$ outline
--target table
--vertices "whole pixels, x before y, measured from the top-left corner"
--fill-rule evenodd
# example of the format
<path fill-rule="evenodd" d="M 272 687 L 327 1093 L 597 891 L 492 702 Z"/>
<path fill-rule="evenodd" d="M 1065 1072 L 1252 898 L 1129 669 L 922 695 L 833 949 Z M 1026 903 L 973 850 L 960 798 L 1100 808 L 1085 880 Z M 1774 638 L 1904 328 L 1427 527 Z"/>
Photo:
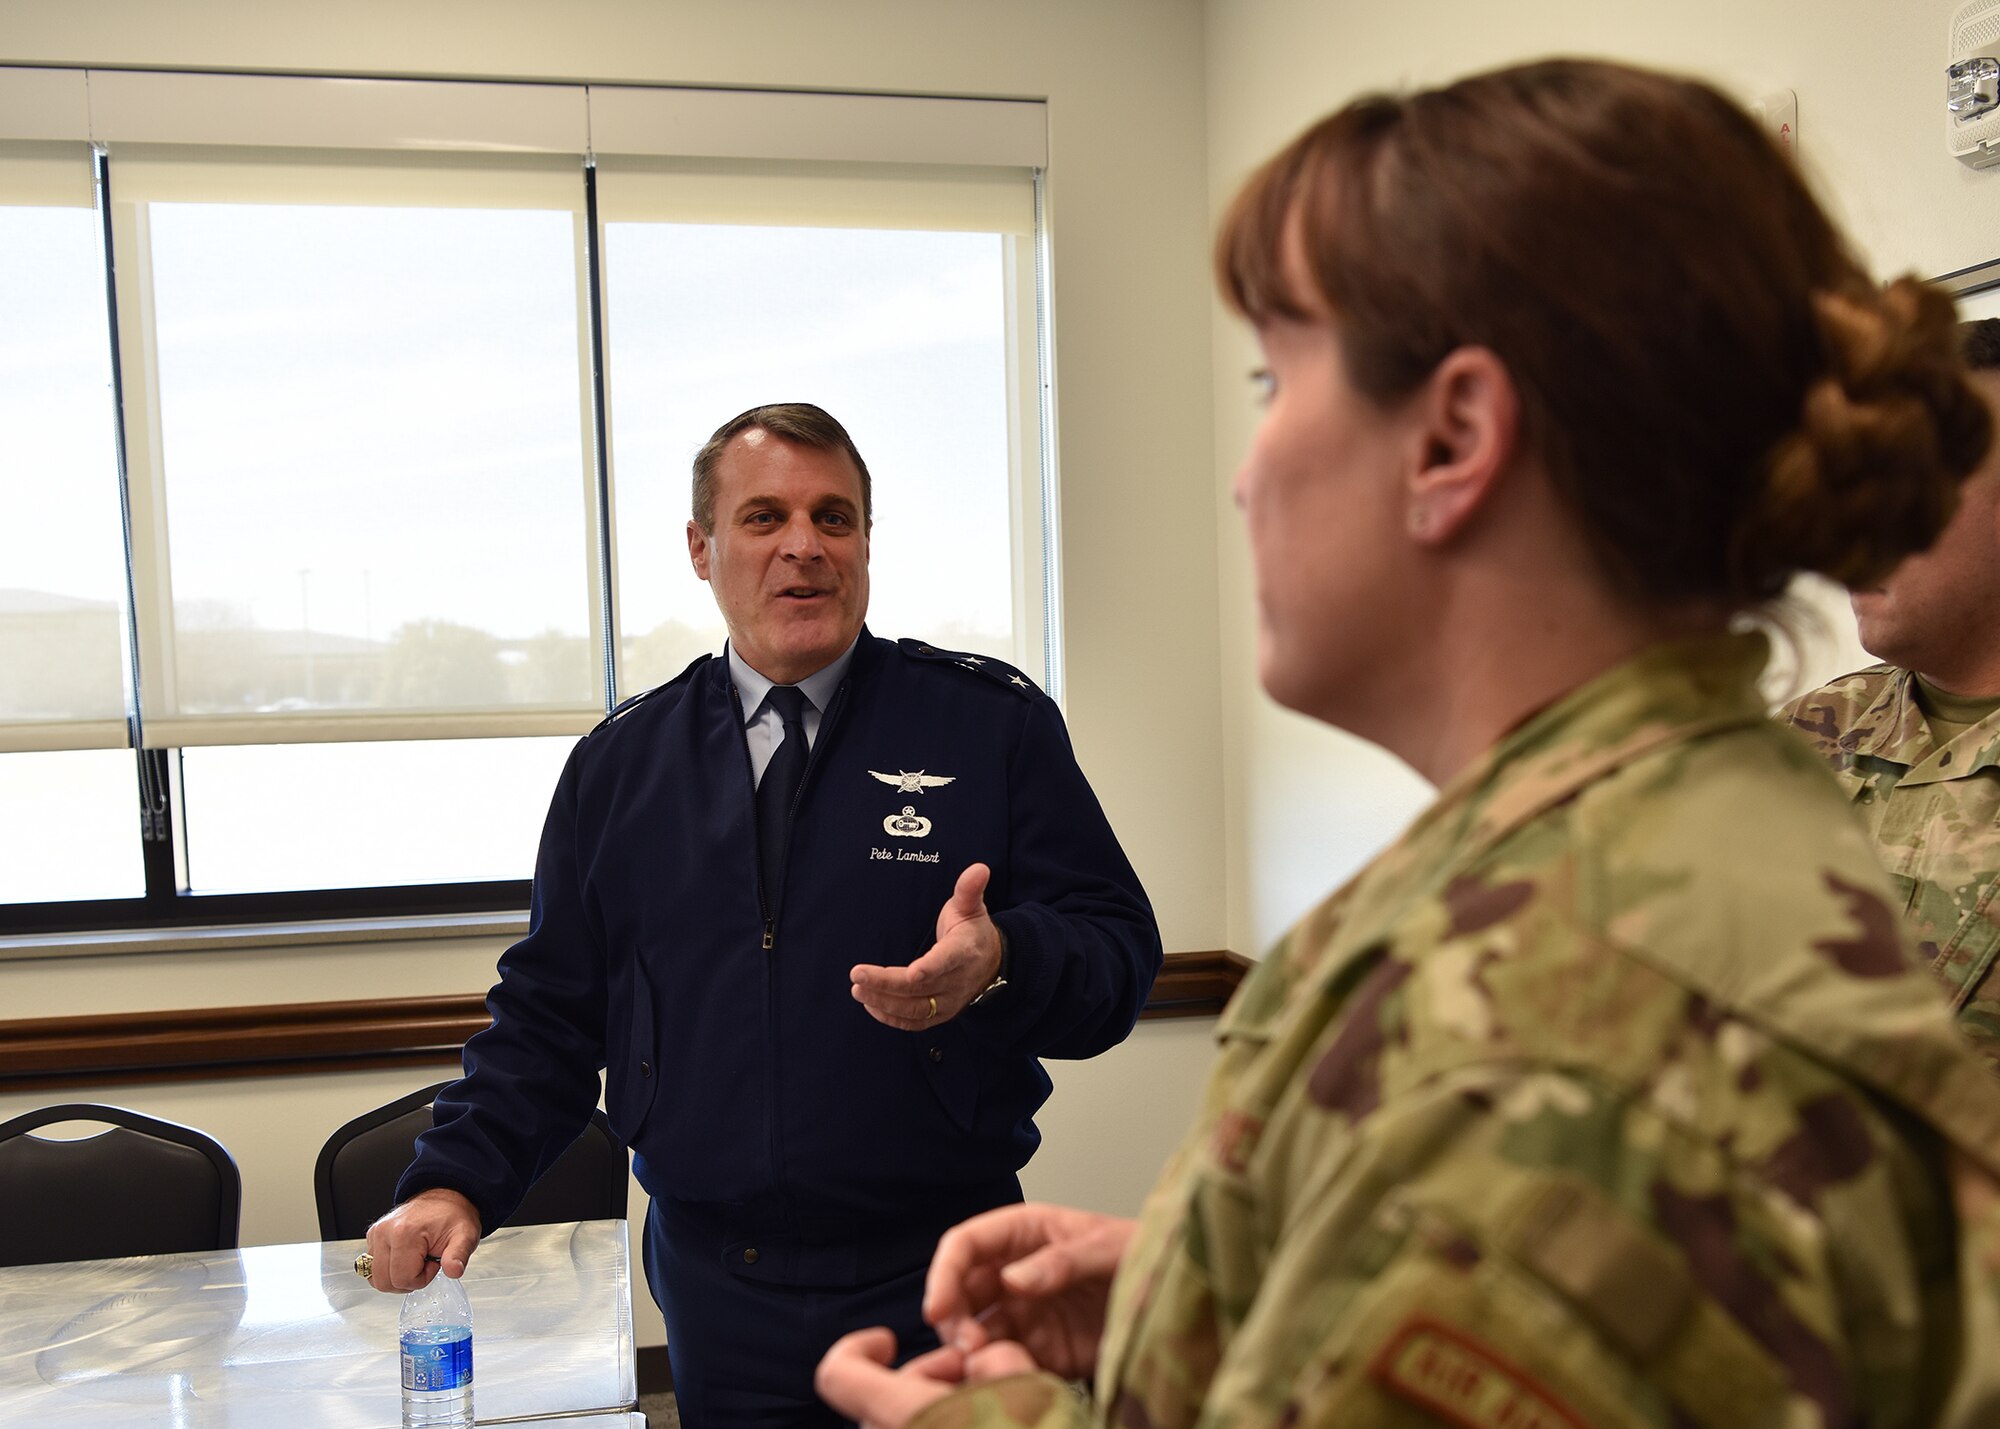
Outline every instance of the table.
<path fill-rule="evenodd" d="M 50 1429 L 210 1429 L 394 1429 L 401 1425 L 396 1328 L 402 1297 L 375 1292 L 352 1272 L 361 1240 L 0 1268 L 0 1423 Z M 637 1412 L 627 1228 L 620 1220 L 500 1229 L 480 1243 L 464 1279 L 475 1317 L 475 1410 L 479 1422 L 540 1423 L 554 1418 L 565 1429 L 645 1429 Z"/>

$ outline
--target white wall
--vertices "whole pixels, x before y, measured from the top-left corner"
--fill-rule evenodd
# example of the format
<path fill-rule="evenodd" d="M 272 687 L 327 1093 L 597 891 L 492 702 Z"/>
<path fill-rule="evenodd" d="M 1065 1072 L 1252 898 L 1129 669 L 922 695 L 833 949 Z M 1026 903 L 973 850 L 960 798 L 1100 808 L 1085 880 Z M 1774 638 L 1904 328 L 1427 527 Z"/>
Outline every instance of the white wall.
<path fill-rule="evenodd" d="M 1050 118 L 1049 216 L 1055 240 L 1054 301 L 1069 719 L 1080 756 L 1156 903 L 1170 951 L 1224 947 L 1221 767 L 1207 302 L 1202 281 L 1207 225 L 1199 0 L 1025 0 L 980 6 L 915 0 L 674 0 L 351 0 L 317 4 L 214 0 L 168 6 L 145 0 L 0 0 L 0 63 L 170 66 L 347 74 L 661 82 L 1047 98 Z M 484 990 L 496 949 L 479 944 L 0 963 L 0 1017 Z M 1034 1185 L 1110 1209 L 1132 1209 L 1185 1119 L 1203 1054 L 1196 1024 L 1157 1024 L 1097 1063 L 1061 1067 Z M 245 1237 L 250 1242 L 315 1238 L 309 1172 L 322 1137 L 351 1114 L 431 1078 L 417 1072 L 90 1088 L 81 1092 L 205 1126 L 233 1147 L 246 1175 Z M 0 1096 L 0 1116 L 52 1098 Z"/>
<path fill-rule="evenodd" d="M 1571 0 L 1495 5 L 1474 0 L 1413 0 L 1399 5 L 1328 4 L 1321 0 L 1211 0 L 1207 7 L 1208 136 L 1212 215 L 1219 212 L 1253 166 L 1316 117 L 1369 90 L 1435 83 L 1507 62 L 1559 53 L 1602 55 L 1701 73 L 1746 101 L 1779 87 L 1797 92 L 1801 162 L 1878 271 L 1936 275 L 2000 256 L 2000 172 L 1974 173 L 1945 153 L 1941 110 L 1948 18 L 1962 0 L 1828 0 L 1806 7 L 1789 0 L 1686 0 L 1642 6 Z M 1229 947 L 1255 954 L 1397 833 L 1429 796 L 1428 786 L 1389 757 L 1274 707 L 1255 687 L 1250 574 L 1225 483 L 1246 443 L 1254 414 L 1244 374 L 1257 363 L 1249 336 L 1216 307 L 1215 382 L 1229 897 Z M 1810 685 L 1863 662 L 1842 599 L 1819 588 L 1812 596 L 1829 633 L 1809 646 L 1803 677 Z"/>

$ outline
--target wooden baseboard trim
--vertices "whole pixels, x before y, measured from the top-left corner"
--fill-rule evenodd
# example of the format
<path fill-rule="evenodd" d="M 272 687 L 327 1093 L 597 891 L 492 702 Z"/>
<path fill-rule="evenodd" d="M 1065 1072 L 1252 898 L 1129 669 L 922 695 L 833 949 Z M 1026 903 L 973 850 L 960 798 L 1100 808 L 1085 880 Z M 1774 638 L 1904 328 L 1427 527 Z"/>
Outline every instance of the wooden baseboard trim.
<path fill-rule="evenodd" d="M 1175 953 L 1166 957 L 1141 1016 L 1142 1020 L 1219 1015 L 1253 964 L 1251 960 L 1233 952 L 1219 951 Z"/>
<path fill-rule="evenodd" d="M 0 1092 L 64 1090 L 95 1084 L 227 1079 L 386 1067 L 456 1065 L 464 1041 L 489 1022 L 482 995 L 457 995 L 105 1014 L 0 1021 Z M 1169 954 L 1142 1017 L 1146 1019 L 1218 1015 L 1250 964 L 1238 955 L 1219 951 Z"/>
<path fill-rule="evenodd" d="M 0 1021 L 0 1090 L 52 1089 L 96 1082 L 204 1080 L 374 1066 L 456 1062 L 465 1039 L 488 1023 L 482 996 L 450 996 L 245 1006 Z"/>

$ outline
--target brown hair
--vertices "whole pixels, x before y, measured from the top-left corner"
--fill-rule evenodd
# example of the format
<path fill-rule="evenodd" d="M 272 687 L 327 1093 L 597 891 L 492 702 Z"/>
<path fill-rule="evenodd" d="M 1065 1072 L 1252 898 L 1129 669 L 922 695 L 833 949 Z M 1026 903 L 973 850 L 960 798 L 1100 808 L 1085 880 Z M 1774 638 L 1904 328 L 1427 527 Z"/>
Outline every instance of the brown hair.
<path fill-rule="evenodd" d="M 1771 599 L 1802 568 L 1855 584 L 1932 541 L 1990 438 L 1988 410 L 1963 379 L 1950 299 L 1909 277 L 1878 290 L 1786 160 L 1753 119 L 1709 85 L 1602 62 L 1555 60 L 1495 71 L 1410 97 L 1364 97 L 1308 129 L 1250 179 L 1221 228 L 1215 258 L 1223 293 L 1251 321 L 1332 315 L 1355 386 L 1379 404 L 1409 393 L 1457 346 L 1483 345 L 1504 361 L 1521 396 L 1523 431 L 1614 582 L 1644 602 L 1723 601 L 1733 609 Z M 1292 227 L 1302 240 L 1313 291 L 1299 292 L 1284 267 Z"/>
<path fill-rule="evenodd" d="M 704 532 L 713 532 L 716 471 L 725 448 L 732 439 L 748 430 L 762 430 L 784 440 L 818 450 L 845 452 L 860 476 L 863 524 L 872 524 L 872 482 L 868 468 L 844 427 L 826 411 L 810 403 L 780 403 L 758 406 L 737 415 L 718 428 L 697 453 L 693 461 L 692 518 Z"/>

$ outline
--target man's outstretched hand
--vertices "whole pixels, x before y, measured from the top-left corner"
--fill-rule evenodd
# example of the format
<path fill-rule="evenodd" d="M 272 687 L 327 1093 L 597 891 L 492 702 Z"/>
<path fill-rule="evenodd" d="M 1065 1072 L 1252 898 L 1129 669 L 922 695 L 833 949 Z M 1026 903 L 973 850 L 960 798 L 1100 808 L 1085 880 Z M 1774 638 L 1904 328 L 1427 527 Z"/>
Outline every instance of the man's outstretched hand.
<path fill-rule="evenodd" d="M 1001 935 L 986 909 L 984 896 L 991 874 L 987 865 L 975 862 L 960 874 L 952 895 L 938 915 L 935 945 L 908 966 L 857 965 L 850 970 L 853 997 L 878 1021 L 901 1030 L 915 1031 L 940 1024 L 958 1015 L 996 979 L 1002 963 Z"/>

